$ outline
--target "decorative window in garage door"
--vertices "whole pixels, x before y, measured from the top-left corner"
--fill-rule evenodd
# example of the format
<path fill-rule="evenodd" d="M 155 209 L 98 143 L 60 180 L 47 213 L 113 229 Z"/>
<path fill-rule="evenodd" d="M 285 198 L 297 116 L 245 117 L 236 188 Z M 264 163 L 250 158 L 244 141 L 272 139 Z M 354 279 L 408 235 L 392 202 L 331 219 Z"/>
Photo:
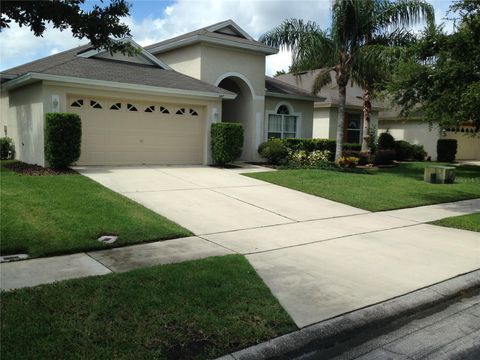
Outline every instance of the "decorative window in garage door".
<path fill-rule="evenodd" d="M 121 110 L 122 106 L 123 105 L 119 102 L 117 103 L 115 103 L 110 106 L 110 110 Z"/>
<path fill-rule="evenodd" d="M 170 114 L 170 112 L 166 107 L 160 106 L 160 112 L 164 114 Z"/>
<path fill-rule="evenodd" d="M 178 115 L 185 115 L 185 108 L 181 108 L 177 110 L 176 113 Z"/>
<path fill-rule="evenodd" d="M 70 105 L 72 107 L 82 108 L 84 103 L 83 99 L 76 99 L 78 100 L 74 100 Z"/>
<path fill-rule="evenodd" d="M 127 104 L 127 107 L 128 111 L 132 111 L 134 112 L 138 111 L 136 107 L 132 104 Z"/>
<path fill-rule="evenodd" d="M 189 112 L 191 116 L 198 116 L 198 112 L 196 110 L 192 109 L 190 109 Z"/>
<path fill-rule="evenodd" d="M 101 109 L 103 108 L 101 104 L 98 101 L 94 100 L 90 100 L 90 107 L 96 109 Z"/>
<path fill-rule="evenodd" d="M 153 105 L 149 105 L 151 106 L 147 106 L 144 111 L 144 112 L 149 113 L 153 113 L 155 110 L 155 106 Z"/>

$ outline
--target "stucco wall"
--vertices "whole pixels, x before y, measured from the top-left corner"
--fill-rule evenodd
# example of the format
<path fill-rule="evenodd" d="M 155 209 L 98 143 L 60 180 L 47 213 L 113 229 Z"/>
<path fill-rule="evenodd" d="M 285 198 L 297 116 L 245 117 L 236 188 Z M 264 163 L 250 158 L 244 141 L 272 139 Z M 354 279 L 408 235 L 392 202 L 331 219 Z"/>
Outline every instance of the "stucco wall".
<path fill-rule="evenodd" d="M 6 121 L 8 136 L 14 140 L 16 152 L 16 159 L 27 163 L 36 164 L 41 166 L 45 166 L 44 149 L 44 127 L 43 104 L 43 92 L 41 83 L 36 83 L 13 90 L 9 92 L 8 101 L 8 113 Z M 4 116 L 2 110 L 2 117 Z"/>
<path fill-rule="evenodd" d="M 155 55 L 158 58 L 171 67 L 175 70 L 186 75 L 199 79 L 201 79 L 201 46 L 198 44 L 177 49 L 167 52 Z"/>
<path fill-rule="evenodd" d="M 301 114 L 299 118 L 300 123 L 297 127 L 297 137 L 302 138 L 312 138 L 313 122 L 313 102 L 311 101 L 298 100 L 277 98 L 273 97 L 265 97 L 265 113 L 269 111 L 274 112 L 281 104 L 285 104 L 293 109 L 293 113 L 299 113 Z M 263 130 L 263 141 L 267 141 L 267 122 L 268 118 L 265 114 L 265 119 Z"/>
<path fill-rule="evenodd" d="M 447 131 L 442 138 L 453 139 L 457 139 L 457 149 L 456 160 L 480 160 L 480 135 L 478 132 L 477 134 L 457 132 L 453 132 Z"/>
<path fill-rule="evenodd" d="M 423 145 L 428 155 L 434 160 L 436 160 L 436 145 L 440 135 L 439 130 L 437 125 L 434 125 L 430 130 L 429 124 L 425 122 L 419 121 L 386 120 L 380 120 L 378 128 L 378 133 L 384 132 L 388 129 L 392 136 L 397 140 L 404 140 L 414 144 L 418 144 Z"/>

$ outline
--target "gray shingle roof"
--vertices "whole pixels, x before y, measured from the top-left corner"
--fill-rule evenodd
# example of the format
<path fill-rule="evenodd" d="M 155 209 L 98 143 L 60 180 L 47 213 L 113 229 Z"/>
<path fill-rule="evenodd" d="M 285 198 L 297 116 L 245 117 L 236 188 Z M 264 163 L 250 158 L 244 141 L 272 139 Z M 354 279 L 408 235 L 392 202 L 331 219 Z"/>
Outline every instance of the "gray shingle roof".
<path fill-rule="evenodd" d="M 173 70 L 165 70 L 153 65 L 147 65 L 115 60 L 99 58 L 87 58 L 76 56 L 80 53 L 90 49 L 91 45 L 85 45 L 29 63 L 3 71 L 2 74 L 11 75 L 22 75 L 28 73 L 38 73 L 73 77 L 87 79 L 108 81 L 168 88 L 223 94 L 233 94 L 226 90 L 212 85 L 206 82 L 184 75 Z"/>
<path fill-rule="evenodd" d="M 146 51 L 150 51 L 153 49 L 175 43 L 182 40 L 188 39 L 195 36 L 205 36 L 213 39 L 233 41 L 239 43 L 239 44 L 252 45 L 268 50 L 277 51 L 277 49 L 271 47 L 258 41 L 246 39 L 242 37 L 222 33 L 214 32 L 209 31 L 208 29 L 222 23 L 218 23 L 187 33 L 159 42 L 150 45 L 145 47 Z"/>
<path fill-rule="evenodd" d="M 265 83 L 266 91 L 272 93 L 284 95 L 301 96 L 299 97 L 311 98 L 312 101 L 322 101 L 326 98 L 316 96 L 309 92 L 303 89 L 279 80 L 272 77 L 266 76 L 265 79 Z"/>

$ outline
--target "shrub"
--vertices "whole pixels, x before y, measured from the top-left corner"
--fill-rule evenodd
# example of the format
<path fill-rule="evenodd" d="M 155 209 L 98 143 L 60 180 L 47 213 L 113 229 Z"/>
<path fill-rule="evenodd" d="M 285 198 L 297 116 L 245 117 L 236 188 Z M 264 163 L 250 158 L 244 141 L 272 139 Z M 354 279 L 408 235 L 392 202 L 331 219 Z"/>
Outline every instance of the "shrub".
<path fill-rule="evenodd" d="M 220 165 L 224 165 L 232 162 L 236 160 L 241 156 L 244 139 L 244 132 L 242 124 L 236 123 L 221 122 L 212 124 L 211 129 L 211 144 L 212 158 L 214 163 Z"/>
<path fill-rule="evenodd" d="M 313 167 L 322 167 L 326 163 L 328 163 L 330 156 L 330 152 L 327 150 L 322 151 L 318 150 L 310 152 L 303 150 L 296 151 L 290 151 L 288 158 L 288 167 L 296 168 Z"/>
<path fill-rule="evenodd" d="M 396 158 L 394 159 L 401 161 L 409 160 L 413 158 L 413 149 L 412 145 L 408 142 L 403 140 L 399 140 L 394 142 L 394 149 L 396 154 Z"/>
<path fill-rule="evenodd" d="M 351 157 L 346 157 L 342 156 L 338 161 L 338 163 L 341 167 L 354 168 L 358 165 L 359 161 L 359 158 L 357 157 L 349 156 Z"/>
<path fill-rule="evenodd" d="M 394 149 L 395 145 L 395 140 L 393 136 L 389 133 L 387 132 L 383 132 L 385 133 L 381 133 L 378 139 L 377 148 L 380 150 L 384 150 L 388 149 L 390 150 Z"/>
<path fill-rule="evenodd" d="M 328 139 L 310 139 L 293 138 L 285 139 L 282 140 L 289 150 L 295 151 L 298 150 L 304 150 L 308 152 L 312 152 L 317 150 L 322 151 L 327 150 L 332 153 L 336 152 L 335 151 L 336 141 Z"/>
<path fill-rule="evenodd" d="M 15 146 L 12 138 L 7 137 L 3 137 L 1 138 L 0 139 L 0 159 L 2 160 L 13 159 L 15 155 Z"/>
<path fill-rule="evenodd" d="M 289 154 L 289 151 L 287 147 L 281 139 L 271 139 L 259 145 L 258 152 L 261 157 L 265 158 L 269 163 L 274 164 L 279 164 L 285 160 Z"/>
<path fill-rule="evenodd" d="M 423 145 L 413 144 L 411 145 L 412 149 L 412 159 L 416 161 L 424 161 L 427 155 L 427 153 L 424 148 Z"/>
<path fill-rule="evenodd" d="M 80 155 L 81 147 L 81 136 L 82 132 L 81 127 L 81 119 L 77 114 L 67 113 L 46 113 L 45 134 L 45 157 L 51 167 L 56 168 L 65 168 L 74 162 L 77 161 Z"/>
<path fill-rule="evenodd" d="M 376 150 L 377 144 L 377 126 L 373 125 L 371 125 L 368 130 L 368 146 L 371 153 L 372 154 L 374 154 Z"/>
<path fill-rule="evenodd" d="M 343 149 L 343 150 L 347 150 L 360 152 L 361 150 L 361 144 L 353 143 L 345 143 L 342 145 Z"/>
<path fill-rule="evenodd" d="M 377 165 L 392 165 L 395 158 L 395 152 L 396 151 L 387 149 L 383 150 L 378 149 L 375 154 L 374 160 L 374 164 Z"/>
<path fill-rule="evenodd" d="M 453 139 L 439 139 L 437 142 L 437 160 L 441 162 L 454 162 L 457 151 L 457 140 Z"/>
<path fill-rule="evenodd" d="M 372 163 L 372 157 L 370 153 L 366 152 L 359 152 L 357 157 L 359 158 L 359 162 L 358 165 L 366 165 Z"/>

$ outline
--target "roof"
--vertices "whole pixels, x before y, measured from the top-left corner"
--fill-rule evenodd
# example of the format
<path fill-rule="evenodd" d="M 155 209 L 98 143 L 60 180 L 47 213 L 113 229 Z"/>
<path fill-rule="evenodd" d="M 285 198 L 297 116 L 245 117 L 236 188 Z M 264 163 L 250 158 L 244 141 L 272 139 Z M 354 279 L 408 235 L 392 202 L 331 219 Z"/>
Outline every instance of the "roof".
<path fill-rule="evenodd" d="M 84 45 L 16 67 L 6 70 L 2 72 L 2 77 L 20 76 L 30 73 L 51 75 L 112 82 L 142 85 L 193 91 L 215 93 L 221 95 L 233 95 L 233 93 L 205 82 L 171 70 L 166 70 L 154 65 L 149 65 L 111 59 L 99 58 L 92 57 L 88 58 L 76 56 L 93 48 L 89 45 Z"/>
<path fill-rule="evenodd" d="M 280 96 L 284 97 L 297 98 L 306 100 L 317 101 L 324 101 L 326 98 L 313 95 L 312 93 L 305 90 L 299 87 L 290 84 L 272 77 L 266 76 L 265 79 L 266 96 Z"/>
<path fill-rule="evenodd" d="M 255 40 L 242 29 L 232 20 L 229 20 L 217 23 L 179 36 L 162 41 L 145 47 L 145 49 L 154 54 L 156 54 L 196 43 L 203 42 L 226 45 L 262 52 L 268 54 L 274 54 L 278 52 L 278 49 L 269 46 Z"/>
<path fill-rule="evenodd" d="M 286 74 L 277 76 L 276 79 L 299 87 L 307 91 L 311 92 L 313 87 L 314 81 L 317 75 L 324 70 L 320 69 L 317 69 L 298 74 Z M 321 89 L 322 90 L 317 94 L 325 99 L 324 103 L 318 105 L 320 106 L 339 106 L 338 90 L 338 86 L 335 79 L 335 74 L 332 70 L 330 74 L 331 76 L 332 82 Z M 347 107 L 363 109 L 363 99 L 362 101 L 363 90 L 357 85 L 353 83 L 353 87 L 350 83 L 347 87 L 346 101 Z M 383 108 L 383 103 L 377 100 L 372 100 L 374 111 Z"/>

